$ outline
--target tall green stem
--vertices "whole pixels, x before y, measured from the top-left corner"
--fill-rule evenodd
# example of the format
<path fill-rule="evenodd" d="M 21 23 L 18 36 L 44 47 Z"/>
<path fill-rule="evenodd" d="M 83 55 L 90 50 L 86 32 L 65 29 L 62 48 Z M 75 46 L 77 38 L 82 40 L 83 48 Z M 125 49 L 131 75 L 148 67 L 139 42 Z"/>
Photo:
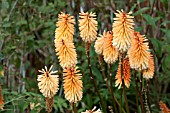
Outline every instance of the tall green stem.
<path fill-rule="evenodd" d="M 136 95 L 136 101 L 137 113 L 139 113 L 139 107 L 137 106 L 139 106 L 138 102 L 139 92 L 138 83 L 138 79 L 136 75 L 136 71 L 134 71 L 135 82 L 136 86 L 136 92 L 137 90 Z"/>
<path fill-rule="evenodd" d="M 120 95 L 120 101 L 119 112 L 122 113 L 122 98 L 123 90 L 121 90 Z"/>
<path fill-rule="evenodd" d="M 150 112 L 152 113 L 152 111 L 150 103 L 149 92 L 149 80 L 147 80 L 147 88 L 146 89 L 147 93 L 146 91 L 147 95 L 147 100 Z"/>
<path fill-rule="evenodd" d="M 98 96 L 99 96 L 102 108 L 104 113 L 106 113 L 106 109 L 102 98 L 96 84 L 93 73 L 92 72 L 91 64 L 90 57 L 90 49 L 91 43 L 88 43 L 87 41 L 86 46 L 86 53 L 88 62 L 88 66 L 90 73 L 90 77 L 94 86 Z"/>
<path fill-rule="evenodd" d="M 142 86 L 143 80 L 143 76 L 141 71 L 140 76 L 140 93 L 139 91 L 140 99 L 141 107 L 142 113 L 145 113 L 144 108 L 144 104 L 142 96 L 142 90 L 143 86 L 142 88 L 143 84 Z"/>
<path fill-rule="evenodd" d="M 112 72 L 111 63 L 109 66 L 110 70 L 109 74 L 110 80 L 110 87 L 108 87 L 110 90 L 111 95 L 114 108 L 115 113 L 118 113 L 116 106 L 114 92 L 113 94 L 112 85 Z"/>
<path fill-rule="evenodd" d="M 77 104 L 73 102 L 72 105 L 72 109 L 73 113 L 78 113 L 77 110 L 76 105 Z"/>

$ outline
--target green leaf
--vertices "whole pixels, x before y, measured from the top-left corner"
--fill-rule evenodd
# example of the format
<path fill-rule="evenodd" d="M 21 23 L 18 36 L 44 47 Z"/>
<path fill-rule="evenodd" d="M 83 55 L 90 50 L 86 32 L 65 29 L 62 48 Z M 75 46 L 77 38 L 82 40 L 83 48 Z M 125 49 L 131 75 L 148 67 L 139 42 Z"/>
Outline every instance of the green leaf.
<path fill-rule="evenodd" d="M 92 66 L 92 71 L 93 73 L 97 78 L 101 83 L 103 80 L 101 72 L 97 69 L 99 68 L 93 67 Z"/>
<path fill-rule="evenodd" d="M 142 8 L 133 14 L 135 16 L 139 15 L 147 11 L 148 9 L 149 11 L 149 7 L 145 7 L 143 8 Z"/>
<path fill-rule="evenodd" d="M 9 22 L 4 22 L 2 26 L 5 27 L 11 27 L 11 23 Z"/>
<path fill-rule="evenodd" d="M 156 21 L 157 21 L 161 18 L 159 17 L 154 17 L 154 18 L 147 14 L 144 14 L 142 15 L 147 22 L 148 25 L 151 25 L 156 28 Z"/>
<path fill-rule="evenodd" d="M 170 54 L 169 54 L 164 58 L 162 66 L 163 71 L 167 72 L 166 71 L 168 66 L 169 66 L 170 62 Z"/>
<path fill-rule="evenodd" d="M 9 4 L 6 0 L 2 0 L 2 5 L 1 3 L 2 10 L 7 10 L 9 8 Z"/>
<path fill-rule="evenodd" d="M 162 29 L 164 28 L 160 29 L 164 32 L 167 38 L 167 41 L 170 42 L 170 30 L 168 29 Z"/>
<path fill-rule="evenodd" d="M 135 4 L 131 7 L 130 11 L 132 11 L 136 8 L 136 4 Z"/>
<path fill-rule="evenodd" d="M 156 46 L 156 51 L 158 56 L 161 57 L 162 57 L 162 46 L 161 41 L 158 40 L 154 38 L 150 38 L 151 41 L 154 46 L 155 48 Z"/>

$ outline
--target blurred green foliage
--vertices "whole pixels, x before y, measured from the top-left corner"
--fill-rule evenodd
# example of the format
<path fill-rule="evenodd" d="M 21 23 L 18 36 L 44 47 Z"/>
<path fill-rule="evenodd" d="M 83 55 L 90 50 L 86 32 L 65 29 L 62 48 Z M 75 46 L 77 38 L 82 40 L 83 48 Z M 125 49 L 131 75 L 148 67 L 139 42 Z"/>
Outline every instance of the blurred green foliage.
<path fill-rule="evenodd" d="M 79 11 L 92 11 L 97 13 L 98 27 L 98 33 L 100 34 L 105 30 L 111 30 L 113 21 L 114 13 L 117 10 L 123 9 L 127 12 L 132 11 L 135 18 L 135 29 L 145 35 L 149 39 L 150 47 L 155 59 L 155 77 L 149 82 L 150 92 L 150 101 L 153 112 L 158 112 L 159 108 L 158 104 L 159 100 L 163 100 L 166 104 L 170 106 L 170 65 L 170 1 L 166 0 L 41 0 L 1 0 L 0 4 L 0 70 L 4 70 L 4 75 L 0 78 L 5 103 L 3 113 L 25 112 L 36 113 L 45 111 L 45 99 L 39 91 L 37 85 L 37 71 L 45 66 L 45 65 L 49 67 L 52 63 L 55 68 L 59 70 L 60 74 L 60 91 L 55 98 L 53 111 L 54 113 L 63 112 L 70 112 L 71 108 L 69 102 L 64 99 L 62 84 L 62 70 L 60 66 L 55 52 L 54 43 L 55 23 L 56 23 L 58 14 L 62 11 L 75 16 L 77 23 Z M 76 105 L 80 113 L 86 109 L 92 109 L 94 105 L 101 108 L 99 99 L 92 84 L 89 80 L 90 79 L 85 52 L 85 45 L 79 35 L 78 27 L 76 23 L 75 30 L 74 40 L 78 56 L 78 65 L 83 75 L 83 82 L 84 86 L 83 91 L 83 100 Z M 94 50 L 93 45 L 91 48 L 91 58 L 93 74 L 95 75 L 96 82 L 106 106 L 112 106 L 111 97 L 101 74 L 97 55 Z M 130 88 L 126 89 L 131 112 L 135 112 L 135 100 L 134 98 L 136 90 L 133 75 Z M 114 81 L 115 74 L 117 69 L 117 63 L 112 66 L 112 76 Z M 120 99 L 119 90 L 113 86 L 112 87 L 118 100 Z M 108 73 L 108 66 L 104 64 L 107 75 Z"/>

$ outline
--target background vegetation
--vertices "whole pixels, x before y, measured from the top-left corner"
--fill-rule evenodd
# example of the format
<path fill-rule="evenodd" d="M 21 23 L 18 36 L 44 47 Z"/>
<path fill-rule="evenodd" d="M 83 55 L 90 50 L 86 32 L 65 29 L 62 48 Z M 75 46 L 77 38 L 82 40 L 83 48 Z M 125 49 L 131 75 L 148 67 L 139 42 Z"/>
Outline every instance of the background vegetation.
<path fill-rule="evenodd" d="M 162 100 L 170 107 L 170 65 L 170 1 L 168 0 L 66 0 L 11 0 L 1 0 L 0 3 L 0 70 L 0 82 L 2 86 L 2 91 L 5 103 L 4 108 L 1 112 L 6 113 L 30 113 L 45 112 L 45 99 L 39 91 L 37 85 L 36 79 L 38 74 L 37 70 L 44 68 L 45 64 L 48 68 L 51 64 L 60 71 L 60 89 L 58 93 L 55 97 L 53 113 L 64 112 L 71 112 L 71 108 L 68 101 L 64 99 L 62 84 L 62 70 L 60 66 L 55 52 L 54 43 L 55 23 L 56 23 L 58 14 L 62 11 L 74 15 L 77 22 L 79 11 L 91 11 L 96 12 L 99 25 L 98 26 L 98 33 L 101 34 L 105 30 L 112 30 L 113 17 L 115 17 L 114 12 L 121 9 L 125 10 L 126 12 L 133 11 L 133 15 L 135 16 L 135 29 L 145 35 L 150 41 L 150 45 L 155 61 L 155 74 L 153 79 L 149 81 L 149 94 L 150 102 L 153 113 L 159 112 L 159 101 Z M 91 109 L 95 106 L 101 108 L 99 99 L 92 84 L 89 80 L 90 79 L 85 52 L 85 46 L 81 38 L 80 39 L 77 23 L 76 26 L 76 30 L 74 40 L 78 56 L 78 65 L 83 75 L 83 82 L 84 86 L 83 91 L 84 92 L 82 101 L 77 104 L 78 111 L 85 111 L 85 109 Z M 99 89 L 106 106 L 111 106 L 111 97 L 101 74 L 97 55 L 94 50 L 94 47 L 91 47 L 91 55 L 92 69 Z M 134 78 L 132 75 L 132 80 L 130 88 L 126 90 L 131 113 L 136 111 L 135 100 L 135 92 L 136 94 Z M 116 88 L 115 88 L 113 83 L 112 89 L 113 88 L 116 98 L 119 100 L 120 91 Z M 117 69 L 117 63 L 112 66 L 112 72 L 113 82 Z M 108 66 L 104 64 L 106 73 L 109 74 Z M 147 83 L 143 83 L 145 87 Z M 123 104 L 124 108 L 125 104 Z"/>

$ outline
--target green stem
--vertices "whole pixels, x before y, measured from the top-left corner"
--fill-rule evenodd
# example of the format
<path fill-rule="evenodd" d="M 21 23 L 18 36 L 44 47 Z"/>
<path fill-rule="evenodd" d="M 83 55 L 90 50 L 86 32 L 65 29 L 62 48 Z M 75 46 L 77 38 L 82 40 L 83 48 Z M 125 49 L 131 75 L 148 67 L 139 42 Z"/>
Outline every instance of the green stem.
<path fill-rule="evenodd" d="M 103 111 L 105 113 L 106 113 L 106 109 L 102 98 L 96 84 L 93 73 L 92 72 L 91 64 L 90 57 L 90 49 L 91 43 L 88 43 L 87 41 L 86 46 L 86 53 L 88 62 L 88 66 L 90 73 L 90 77 L 95 88 L 96 92 L 99 97 Z"/>
<path fill-rule="evenodd" d="M 139 113 L 139 106 L 138 108 L 139 104 L 138 102 L 139 94 L 138 81 L 138 79 L 136 75 L 136 71 L 134 71 L 135 82 L 136 86 L 136 92 L 137 90 L 136 95 L 136 101 L 137 113 Z"/>
<path fill-rule="evenodd" d="M 122 113 L 122 98 L 123 90 L 121 90 L 120 95 L 120 104 L 119 109 L 120 113 Z"/>
<path fill-rule="evenodd" d="M 150 112 L 152 113 L 152 111 L 150 103 L 149 92 L 149 80 L 147 80 L 147 86 L 146 91 L 147 95 L 146 93 L 147 97 L 147 100 Z"/>
<path fill-rule="evenodd" d="M 126 109 L 127 113 L 130 113 L 129 109 L 127 96 L 126 94 L 125 85 L 123 81 L 123 90 L 125 101 L 126 105 Z"/>
<path fill-rule="evenodd" d="M 142 85 L 143 81 L 143 76 L 141 71 L 140 78 L 140 93 L 139 91 L 140 99 L 141 107 L 142 113 L 145 113 L 144 108 L 143 100 L 142 95 L 142 87 L 143 89 Z"/>
<path fill-rule="evenodd" d="M 78 113 L 77 110 L 76 105 L 77 104 L 73 102 L 72 105 L 72 109 L 73 113 Z"/>
<path fill-rule="evenodd" d="M 112 89 L 112 71 L 111 64 L 109 65 L 110 71 L 109 73 L 110 77 L 109 75 L 110 79 L 110 87 L 109 87 L 112 99 L 114 109 L 115 113 L 118 113 L 115 101 L 115 97 Z"/>

